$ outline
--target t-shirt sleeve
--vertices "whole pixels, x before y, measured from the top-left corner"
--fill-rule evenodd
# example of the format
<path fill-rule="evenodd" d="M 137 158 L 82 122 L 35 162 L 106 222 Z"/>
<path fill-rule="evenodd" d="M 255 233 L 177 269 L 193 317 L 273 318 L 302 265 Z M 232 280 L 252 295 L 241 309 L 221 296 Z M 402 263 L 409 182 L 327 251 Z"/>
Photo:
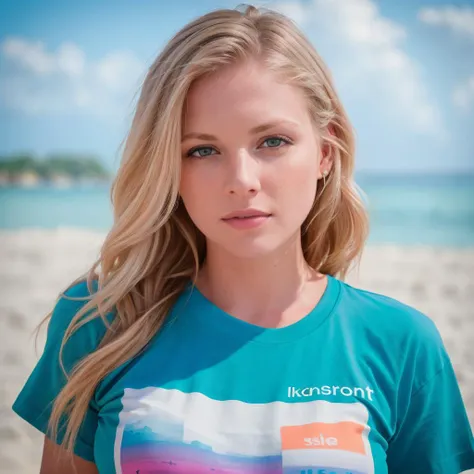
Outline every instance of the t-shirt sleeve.
<path fill-rule="evenodd" d="M 474 467 L 474 443 L 473 436 L 454 370 L 450 360 L 442 345 L 439 357 L 441 364 L 410 396 L 410 401 L 401 421 L 397 432 L 389 444 L 387 454 L 388 474 L 457 474 Z"/>
<path fill-rule="evenodd" d="M 63 297 L 55 305 L 48 327 L 46 343 L 43 353 L 12 406 L 14 412 L 30 424 L 48 436 L 47 429 L 54 400 L 65 384 L 66 379 L 59 363 L 59 353 L 64 334 L 72 319 L 88 300 L 76 301 L 69 300 Z M 63 348 L 63 361 L 65 369 L 68 373 L 79 361 L 96 349 L 105 332 L 106 328 L 101 318 L 86 323 L 73 334 Z M 77 440 L 74 446 L 75 454 L 89 461 L 94 461 L 94 439 L 98 421 L 98 408 L 92 399 L 83 423 L 78 433 Z M 64 295 L 74 297 L 82 297 L 90 295 L 86 282 L 80 282 L 69 289 Z M 61 434 L 55 441 L 61 442 Z"/>

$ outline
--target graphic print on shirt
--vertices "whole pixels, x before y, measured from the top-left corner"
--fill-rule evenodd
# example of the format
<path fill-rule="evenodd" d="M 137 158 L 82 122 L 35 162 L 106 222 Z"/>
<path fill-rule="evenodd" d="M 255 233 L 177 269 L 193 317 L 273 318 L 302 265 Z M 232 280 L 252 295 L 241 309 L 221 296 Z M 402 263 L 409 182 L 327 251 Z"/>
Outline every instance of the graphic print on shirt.
<path fill-rule="evenodd" d="M 274 402 L 263 404 L 253 404 L 235 400 L 218 401 L 199 393 L 185 393 L 178 390 L 149 387 L 144 389 L 126 389 L 122 399 L 123 408 L 120 414 L 114 449 L 114 460 L 117 474 L 160 474 L 177 473 L 210 474 L 374 474 L 374 464 L 368 437 L 368 410 L 362 403 L 336 403 L 323 400 L 314 400 L 294 403 Z"/>

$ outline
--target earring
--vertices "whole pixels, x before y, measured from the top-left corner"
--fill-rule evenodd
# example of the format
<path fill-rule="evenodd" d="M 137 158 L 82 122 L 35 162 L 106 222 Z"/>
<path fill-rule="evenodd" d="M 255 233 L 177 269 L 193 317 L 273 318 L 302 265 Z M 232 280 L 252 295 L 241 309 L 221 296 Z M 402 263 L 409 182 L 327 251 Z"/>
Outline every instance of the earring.
<path fill-rule="evenodd" d="M 323 183 L 323 190 L 326 186 L 326 177 L 328 174 L 328 170 L 324 170 L 322 173 Z"/>

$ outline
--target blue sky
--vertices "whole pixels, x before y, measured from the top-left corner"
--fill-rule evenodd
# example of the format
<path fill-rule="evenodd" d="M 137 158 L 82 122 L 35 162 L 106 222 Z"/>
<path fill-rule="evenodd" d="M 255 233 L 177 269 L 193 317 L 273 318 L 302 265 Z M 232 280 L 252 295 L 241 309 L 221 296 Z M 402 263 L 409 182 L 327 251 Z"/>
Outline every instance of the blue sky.
<path fill-rule="evenodd" d="M 363 171 L 414 172 L 474 172 L 474 0 L 459 1 L 337 0 L 299 0 L 295 1 L 262 1 L 254 3 L 279 10 L 295 19 L 331 68 L 337 88 L 356 130 L 358 141 L 357 169 Z M 234 8 L 239 2 L 202 0 L 197 1 L 177 0 L 170 2 L 155 0 L 60 0 L 2 0 L 0 19 L 0 155 L 19 152 L 32 152 L 40 156 L 61 151 L 92 153 L 101 157 L 108 166 L 115 170 L 119 159 L 119 148 L 131 119 L 135 97 L 146 69 L 170 37 L 187 22 L 206 11 L 222 7 Z"/>

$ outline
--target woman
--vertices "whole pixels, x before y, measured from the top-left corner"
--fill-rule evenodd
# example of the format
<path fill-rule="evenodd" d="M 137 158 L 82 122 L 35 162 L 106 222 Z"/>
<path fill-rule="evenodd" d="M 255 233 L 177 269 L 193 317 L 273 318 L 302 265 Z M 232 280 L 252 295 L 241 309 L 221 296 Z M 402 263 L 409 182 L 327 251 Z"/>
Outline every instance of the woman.
<path fill-rule="evenodd" d="M 112 192 L 115 220 L 98 259 L 85 278 L 77 280 L 62 295 L 51 314 L 45 351 L 12 408 L 22 417 L 46 434 L 41 473 L 68 473 L 75 467 L 78 473 L 335 473 L 433 473 L 454 474 L 474 466 L 473 438 L 451 363 L 435 326 L 428 317 L 390 298 L 354 288 L 340 281 L 361 253 L 367 233 L 367 217 L 353 182 L 354 142 L 352 130 L 325 66 L 309 42 L 285 16 L 250 8 L 214 11 L 187 25 L 170 41 L 148 72 Z"/>

